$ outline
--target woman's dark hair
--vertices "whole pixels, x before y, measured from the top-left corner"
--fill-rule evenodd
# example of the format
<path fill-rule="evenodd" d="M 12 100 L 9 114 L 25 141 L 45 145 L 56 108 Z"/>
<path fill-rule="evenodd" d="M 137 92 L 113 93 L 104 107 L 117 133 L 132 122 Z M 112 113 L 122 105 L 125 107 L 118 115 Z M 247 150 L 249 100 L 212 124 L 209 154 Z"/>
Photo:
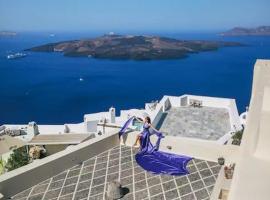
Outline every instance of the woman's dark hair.
<path fill-rule="evenodd" d="M 147 122 L 147 123 L 151 124 L 151 120 L 149 116 L 145 117 L 145 118 Z"/>

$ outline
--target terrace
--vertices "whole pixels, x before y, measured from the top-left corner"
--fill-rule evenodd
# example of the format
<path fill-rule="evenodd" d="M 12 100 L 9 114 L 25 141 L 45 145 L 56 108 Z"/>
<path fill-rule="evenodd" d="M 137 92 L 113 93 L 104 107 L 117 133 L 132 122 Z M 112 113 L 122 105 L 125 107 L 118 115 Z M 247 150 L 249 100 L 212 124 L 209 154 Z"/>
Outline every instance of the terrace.
<path fill-rule="evenodd" d="M 224 108 L 204 107 L 194 107 L 188 106 L 190 107 L 173 107 L 163 114 L 163 116 L 157 126 L 160 127 L 160 131 L 166 135 L 178 136 L 195 138 L 202 139 L 213 140 L 217 140 L 227 133 L 231 130 L 230 121 L 228 110 Z"/>
<path fill-rule="evenodd" d="M 185 138 L 170 136 L 165 137 L 161 143 L 160 150 L 183 155 L 188 155 L 195 158 L 187 164 L 190 174 L 182 176 L 155 175 L 144 170 L 136 163 L 134 156 L 139 149 L 131 147 L 138 133 L 137 131 L 128 133 L 126 138 L 119 142 L 118 134 L 114 131 L 97 137 L 42 159 L 0 176 L 1 185 L 0 190 L 6 199 L 35 200 L 39 199 L 48 200 L 101 199 L 105 199 L 107 183 L 117 179 L 128 192 L 122 199 L 182 199 L 186 200 L 191 199 L 201 200 L 206 199 L 210 199 L 216 192 L 215 186 L 220 176 L 221 166 L 217 164 L 217 158 L 222 155 L 228 163 L 234 163 L 238 153 L 238 147 L 229 145 L 221 145 L 211 141 L 203 140 L 195 141 L 189 138 Z M 156 141 L 154 135 L 151 140 Z M 170 145 L 170 150 L 166 147 Z"/>
<path fill-rule="evenodd" d="M 122 199 L 166 199 L 170 200 L 175 199 L 189 200 L 194 199 L 209 199 L 221 167 L 215 162 L 207 161 L 198 159 L 194 159 L 188 163 L 188 168 L 191 174 L 183 176 L 154 175 L 145 171 L 138 165 L 134 159 L 137 149 L 126 146 L 120 145 L 113 148 L 85 161 L 50 178 L 18 194 L 14 195 L 13 199 L 21 200 L 26 199 L 33 200 L 44 199 L 42 200 L 57 199 L 61 200 L 96 199 L 104 199 L 106 195 L 106 189 L 107 183 L 116 179 L 120 181 L 123 187 L 127 188 L 128 193 Z"/>

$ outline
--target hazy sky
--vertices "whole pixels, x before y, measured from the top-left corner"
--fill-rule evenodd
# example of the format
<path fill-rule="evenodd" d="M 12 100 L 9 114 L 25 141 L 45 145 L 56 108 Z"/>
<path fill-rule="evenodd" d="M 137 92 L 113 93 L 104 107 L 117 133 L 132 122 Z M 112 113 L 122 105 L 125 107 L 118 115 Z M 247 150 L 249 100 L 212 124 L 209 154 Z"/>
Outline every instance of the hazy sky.
<path fill-rule="evenodd" d="M 180 31 L 209 30 L 221 30 L 230 28 L 236 26 L 243 26 L 252 27 L 260 25 L 270 25 L 270 0 L 0 0 L 0 30 L 31 31 L 127 31 L 131 30 L 140 31 Z"/>

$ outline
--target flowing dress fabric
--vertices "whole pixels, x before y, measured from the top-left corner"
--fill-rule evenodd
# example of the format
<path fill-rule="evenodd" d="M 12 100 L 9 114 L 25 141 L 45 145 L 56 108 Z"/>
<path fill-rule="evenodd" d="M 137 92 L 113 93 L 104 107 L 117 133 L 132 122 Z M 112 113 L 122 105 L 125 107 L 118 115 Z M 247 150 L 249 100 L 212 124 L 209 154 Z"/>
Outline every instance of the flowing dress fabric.
<path fill-rule="evenodd" d="M 150 127 L 148 124 L 144 124 L 140 139 L 141 146 L 139 152 L 135 156 L 136 162 L 144 169 L 153 173 L 158 174 L 180 175 L 184 175 L 189 173 L 186 167 L 188 162 L 192 159 L 191 157 L 173 154 L 165 152 L 159 151 L 160 140 L 164 137 L 161 133 L 154 130 L 150 131 Z M 158 139 L 155 145 L 152 144 L 150 140 L 150 136 L 154 134 L 157 135 Z M 119 136 L 123 135 L 128 126 L 125 122 L 126 127 L 121 129 L 121 132 L 119 132 Z M 127 123 L 130 124 L 132 120 Z"/>
<path fill-rule="evenodd" d="M 134 117 L 131 117 L 131 118 L 127 120 L 119 132 L 119 138 L 123 135 L 128 127 L 132 121 L 133 121 Z"/>

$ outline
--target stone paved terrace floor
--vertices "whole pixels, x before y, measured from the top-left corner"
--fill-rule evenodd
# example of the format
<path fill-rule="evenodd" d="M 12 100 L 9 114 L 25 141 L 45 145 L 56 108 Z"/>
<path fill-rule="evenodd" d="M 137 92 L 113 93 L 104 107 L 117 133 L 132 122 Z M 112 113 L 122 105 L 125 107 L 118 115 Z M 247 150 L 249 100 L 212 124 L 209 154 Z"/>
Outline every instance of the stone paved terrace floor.
<path fill-rule="evenodd" d="M 82 163 L 82 164 L 65 171 L 14 196 L 13 199 L 28 200 L 76 200 L 94 200 L 105 199 L 106 189 L 104 186 L 109 182 L 113 180 L 119 179 L 124 187 L 129 188 L 129 193 L 125 195 L 122 199 L 140 200 L 144 199 L 163 200 L 161 199 L 171 200 L 175 199 L 182 200 L 205 200 L 209 199 L 221 167 L 217 163 L 196 159 L 189 162 L 188 166 L 190 175 L 180 176 L 154 175 L 145 171 L 138 165 L 134 159 L 137 150 L 133 148 L 124 146 L 118 146 L 116 147 Z"/>
<path fill-rule="evenodd" d="M 157 126 L 160 130 L 162 132 L 166 135 L 180 136 L 211 140 L 217 140 L 230 131 L 230 122 L 228 110 L 221 108 L 203 107 L 199 108 L 189 107 L 172 107 L 168 112 L 164 114 Z"/>

